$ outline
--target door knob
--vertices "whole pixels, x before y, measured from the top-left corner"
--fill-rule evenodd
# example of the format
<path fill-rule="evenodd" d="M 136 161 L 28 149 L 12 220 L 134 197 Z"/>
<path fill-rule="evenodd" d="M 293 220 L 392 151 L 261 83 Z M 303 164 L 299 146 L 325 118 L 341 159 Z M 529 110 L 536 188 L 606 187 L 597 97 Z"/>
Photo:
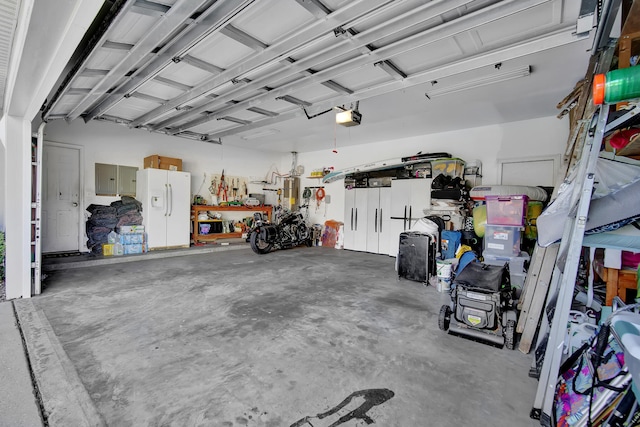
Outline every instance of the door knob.
<path fill-rule="evenodd" d="M 78 205 L 78 203 L 77 202 L 73 202 L 72 205 L 73 207 L 77 207 Z"/>

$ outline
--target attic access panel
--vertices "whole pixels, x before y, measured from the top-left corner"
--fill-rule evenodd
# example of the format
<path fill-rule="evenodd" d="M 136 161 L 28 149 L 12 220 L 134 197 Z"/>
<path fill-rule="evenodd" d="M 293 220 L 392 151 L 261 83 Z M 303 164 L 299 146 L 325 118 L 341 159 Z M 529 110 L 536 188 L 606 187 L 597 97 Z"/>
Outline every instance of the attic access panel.
<path fill-rule="evenodd" d="M 561 163 L 561 156 L 555 156 L 531 157 L 526 158 L 504 159 L 498 161 L 498 181 L 502 185 L 520 185 L 531 186 L 554 187 L 556 183 L 556 179 Z"/>

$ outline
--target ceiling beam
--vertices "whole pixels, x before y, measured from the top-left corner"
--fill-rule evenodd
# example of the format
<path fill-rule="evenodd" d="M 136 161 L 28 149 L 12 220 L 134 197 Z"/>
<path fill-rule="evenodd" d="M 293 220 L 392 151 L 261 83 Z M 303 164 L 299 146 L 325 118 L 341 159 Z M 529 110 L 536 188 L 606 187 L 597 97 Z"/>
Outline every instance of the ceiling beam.
<path fill-rule="evenodd" d="M 379 68 L 388 74 L 393 78 L 397 80 L 401 80 L 407 77 L 406 73 L 400 70 L 394 63 L 389 60 L 381 61 L 372 64 Z"/>
<path fill-rule="evenodd" d="M 229 116 L 225 116 L 218 119 L 219 120 L 224 120 L 240 124 L 245 125 L 251 124 L 253 122 L 246 120 L 240 119 L 233 117 Z"/>
<path fill-rule="evenodd" d="M 180 105 L 209 92 L 230 80 L 238 77 L 260 67 L 288 56 L 295 50 L 321 37 L 325 36 L 335 28 L 373 11 L 382 5 L 390 3 L 390 0 L 353 0 L 345 6 L 329 15 L 325 19 L 316 21 L 297 30 L 292 31 L 280 38 L 263 51 L 240 60 L 228 67 L 226 71 L 198 85 L 191 90 L 173 99 L 166 104 L 133 120 L 131 124 L 132 127 L 148 124 L 156 118 Z"/>
<path fill-rule="evenodd" d="M 276 97 L 276 100 L 280 100 L 291 103 L 292 104 L 297 105 L 301 107 L 309 107 L 314 104 L 309 102 L 301 100 L 295 97 L 289 95 L 285 95 L 280 97 Z"/>
<path fill-rule="evenodd" d="M 156 17 L 160 17 L 167 13 L 170 9 L 170 6 L 168 6 L 161 4 L 145 0 L 136 0 L 131 10 L 132 12 L 149 16 Z"/>
<path fill-rule="evenodd" d="M 187 85 L 170 79 L 159 76 L 155 76 L 153 80 L 157 82 L 165 85 L 171 87 L 182 90 L 188 90 L 192 88 L 192 86 Z"/>
<path fill-rule="evenodd" d="M 212 74 L 219 74 L 224 71 L 224 69 L 192 56 L 190 55 L 185 55 L 181 58 L 177 58 L 173 61 L 177 63 L 183 62 L 192 66 L 208 72 Z"/>
<path fill-rule="evenodd" d="M 313 104 L 313 110 L 320 111 L 335 106 L 379 96 L 384 94 L 441 79 L 445 77 L 486 67 L 492 67 L 497 63 L 504 62 L 569 44 L 588 38 L 588 34 L 575 36 L 575 25 L 571 25 L 545 35 L 517 44 L 484 52 L 479 52 L 475 55 L 455 62 L 413 74 L 402 81 L 398 80 L 392 80 L 355 92 L 348 96 L 339 96 Z M 306 116 L 303 110 L 297 108 L 282 113 L 276 117 L 255 121 L 249 125 L 241 126 L 207 135 L 210 138 L 222 138 L 272 125 L 296 118 Z"/>
<path fill-rule="evenodd" d="M 87 88 L 69 88 L 69 90 L 65 93 L 68 95 L 85 95 L 89 93 L 91 89 Z"/>
<path fill-rule="evenodd" d="M 250 107 L 259 105 L 264 102 L 307 88 L 314 84 L 318 84 L 363 67 L 437 42 L 496 20 L 553 0 L 507 0 L 487 7 L 456 19 L 396 41 L 375 50 L 366 55 L 355 57 L 283 85 L 265 94 L 251 97 L 231 107 L 216 109 L 211 106 L 219 106 L 229 97 L 238 97 L 246 92 L 243 88 L 237 91 L 231 91 L 220 97 L 211 103 L 195 108 L 187 113 L 179 115 L 181 121 L 190 116 L 195 118 L 191 121 L 184 123 L 173 130 L 177 132 L 182 131 L 222 116 Z M 292 63 L 291 68 L 306 66 L 305 59 Z M 216 112 L 205 116 L 195 116 L 205 108 Z M 455 5 L 457 1 L 447 0 L 444 6 L 450 7 Z M 266 84 L 259 79 L 246 86 Z M 288 76 L 281 73 L 277 74 L 281 79 Z M 162 123 L 170 121 L 178 122 L 171 117 Z M 363 32 L 357 36 L 367 34 Z"/>
<path fill-rule="evenodd" d="M 329 8 L 324 5 L 320 0 L 296 0 L 296 2 L 317 18 L 321 19 L 332 12 Z"/>
<path fill-rule="evenodd" d="M 83 69 L 79 74 L 80 76 L 85 77 L 100 77 L 104 76 L 108 74 L 109 70 L 99 69 Z"/>
<path fill-rule="evenodd" d="M 132 92 L 128 97 L 140 99 L 152 102 L 161 104 L 165 102 L 166 102 L 166 100 L 161 98 L 146 94 L 138 92 Z"/>
<path fill-rule="evenodd" d="M 331 80 L 327 80 L 329 81 L 322 82 L 321 84 L 328 88 L 333 90 L 344 95 L 349 95 L 353 93 L 353 90 L 351 90 Z"/>
<path fill-rule="evenodd" d="M 138 69 L 150 61 L 150 55 L 168 36 L 172 34 L 184 24 L 196 10 L 206 4 L 207 0 L 179 0 L 152 26 L 120 62 L 110 70 L 109 74 L 93 87 L 92 92 L 69 112 L 67 119 L 71 121 L 78 117 L 98 101 L 108 91 L 119 82 L 122 76 L 134 69 Z"/>
<path fill-rule="evenodd" d="M 339 42 L 318 51 L 296 62 L 288 56 L 280 61 L 286 68 L 286 72 L 281 68 L 276 69 L 249 84 L 242 88 L 231 90 L 225 94 L 225 98 L 246 96 L 252 89 L 272 84 L 273 79 L 281 80 L 299 73 L 308 77 L 314 74 L 310 71 L 312 67 L 337 58 L 360 46 L 364 47 L 370 43 L 405 29 L 410 26 L 430 20 L 439 15 L 474 1 L 475 0 L 435 0 L 417 7 L 408 12 L 398 15 L 352 37 L 346 38 Z M 197 116 L 204 110 L 214 110 L 224 102 L 220 100 L 196 108 L 191 112 L 167 118 L 160 124 L 155 125 L 155 127 L 165 127 L 177 122 L 186 120 L 190 117 L 195 119 L 187 124 L 203 123 L 207 116 Z M 368 58 L 371 51 L 366 48 L 365 55 L 360 57 L 361 59 Z M 330 76 L 317 81 L 319 82 L 330 80 Z M 257 97 L 253 96 L 245 103 Z M 423 3 L 416 0 L 416 4 Z M 148 113 L 144 117 L 153 113 Z"/>
<path fill-rule="evenodd" d="M 124 98 L 126 94 L 134 91 L 148 80 L 153 78 L 166 67 L 173 63 L 174 58 L 184 54 L 192 47 L 205 37 L 218 31 L 225 23 L 255 2 L 257 0 L 227 0 L 216 2 L 203 12 L 195 19 L 189 21 L 189 25 L 175 38 L 163 46 L 161 50 L 154 54 L 154 59 L 143 68 L 138 70 L 136 74 L 129 77 L 106 96 L 95 106 L 84 115 L 86 122 L 100 115 L 104 114 Z"/>
<path fill-rule="evenodd" d="M 101 47 L 106 49 L 119 50 L 130 51 L 134 46 L 134 45 L 126 43 L 115 42 L 107 40 L 102 44 L 102 46 Z"/>
<path fill-rule="evenodd" d="M 229 24 L 221 29 L 221 33 L 230 38 L 256 51 L 262 51 L 269 46 L 254 37 L 243 31 Z"/>
<path fill-rule="evenodd" d="M 278 116 L 278 113 L 267 110 L 257 107 L 252 107 L 247 109 L 247 110 L 253 112 L 270 117 L 274 117 Z"/>

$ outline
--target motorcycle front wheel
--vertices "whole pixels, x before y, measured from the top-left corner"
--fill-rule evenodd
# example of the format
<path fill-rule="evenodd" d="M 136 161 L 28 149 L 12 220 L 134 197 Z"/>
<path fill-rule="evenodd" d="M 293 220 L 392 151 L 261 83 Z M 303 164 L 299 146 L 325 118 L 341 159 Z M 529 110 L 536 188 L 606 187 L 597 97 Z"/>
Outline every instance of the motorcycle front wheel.
<path fill-rule="evenodd" d="M 258 230 L 254 230 L 250 236 L 250 244 L 253 251 L 257 254 L 265 254 L 271 251 L 273 244 L 265 242 L 260 235 L 261 234 Z"/>

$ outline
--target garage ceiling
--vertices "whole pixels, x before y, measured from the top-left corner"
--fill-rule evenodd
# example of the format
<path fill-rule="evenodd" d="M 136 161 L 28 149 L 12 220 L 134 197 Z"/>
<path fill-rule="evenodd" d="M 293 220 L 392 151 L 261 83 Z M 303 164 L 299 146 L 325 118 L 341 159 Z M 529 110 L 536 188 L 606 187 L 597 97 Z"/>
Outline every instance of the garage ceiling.
<path fill-rule="evenodd" d="M 554 115 L 556 105 L 584 75 L 591 45 L 587 34 L 576 34 L 580 0 L 281 0 L 263 1 L 241 0 L 123 0 L 106 3 L 111 8 L 99 18 L 104 22 L 88 37 L 79 60 L 50 98 L 43 113 L 43 119 L 104 120 L 135 128 L 207 142 L 265 150 L 305 152 L 330 147 Z M 335 125 L 335 111 L 357 107 L 363 116 L 361 126 L 346 128 Z"/>

